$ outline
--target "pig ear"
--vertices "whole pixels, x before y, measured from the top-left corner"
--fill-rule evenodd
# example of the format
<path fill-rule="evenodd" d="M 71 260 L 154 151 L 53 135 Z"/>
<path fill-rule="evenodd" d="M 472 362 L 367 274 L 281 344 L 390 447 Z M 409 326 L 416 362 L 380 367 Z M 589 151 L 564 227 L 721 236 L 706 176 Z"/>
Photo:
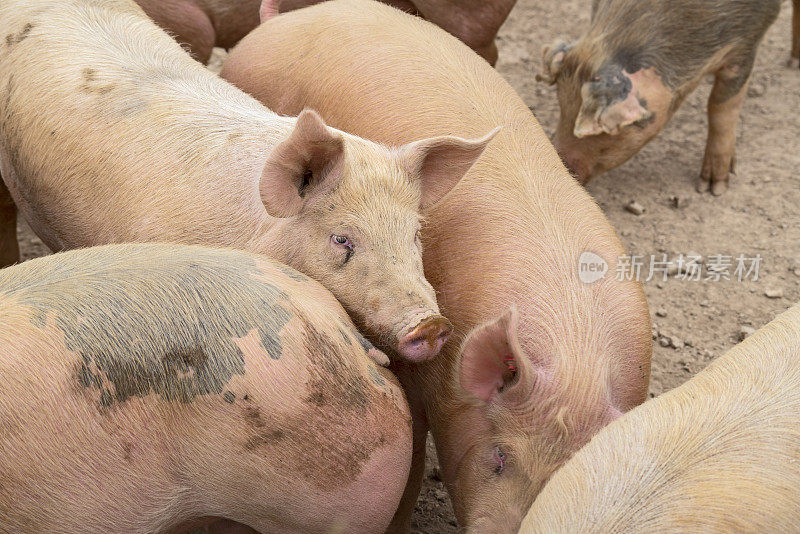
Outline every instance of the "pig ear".
<path fill-rule="evenodd" d="M 260 22 L 262 23 L 278 15 L 281 0 L 263 0 L 260 6 Z"/>
<path fill-rule="evenodd" d="M 653 114 L 637 99 L 635 87 L 629 83 L 621 87 L 619 93 L 611 96 L 610 102 L 601 102 L 597 95 L 594 85 L 598 82 L 586 82 L 581 89 L 582 104 L 575 123 L 574 132 L 575 137 L 580 138 L 603 133 L 614 135 L 619 134 L 622 128 L 643 120 L 649 119 Z M 624 73 L 620 76 L 628 77 Z"/>
<path fill-rule="evenodd" d="M 562 39 L 558 39 L 549 45 L 544 46 L 542 50 L 543 64 L 543 71 L 536 75 L 536 80 L 546 82 L 552 85 L 556 82 L 565 58 L 567 54 L 575 45 L 568 43 Z"/>
<path fill-rule="evenodd" d="M 295 127 L 289 137 L 278 145 L 269 155 L 262 174 L 260 185 L 260 195 L 268 214 L 274 217 L 290 217 L 300 212 L 306 199 L 322 191 L 331 189 L 342 174 L 336 171 L 342 160 L 344 147 L 344 142 L 341 134 L 326 126 L 319 115 L 311 110 L 304 110 L 297 118 Z"/>
<path fill-rule="evenodd" d="M 451 136 L 441 136 L 414 142 L 401 147 L 400 152 L 409 173 L 413 176 L 418 176 L 421 184 L 422 194 L 420 207 L 424 209 L 436 203 L 455 186 L 469 170 L 481 155 L 489 143 L 502 127 L 497 127 L 482 138 L 474 139 L 467 139 Z"/>
<path fill-rule="evenodd" d="M 532 365 L 522 351 L 517 337 L 518 325 L 518 313 L 515 305 L 496 319 L 479 326 L 472 330 L 462 345 L 459 368 L 459 380 L 462 388 L 483 401 L 488 402 L 500 395 L 505 399 L 511 399 L 522 395 L 526 397 L 534 379 Z"/>

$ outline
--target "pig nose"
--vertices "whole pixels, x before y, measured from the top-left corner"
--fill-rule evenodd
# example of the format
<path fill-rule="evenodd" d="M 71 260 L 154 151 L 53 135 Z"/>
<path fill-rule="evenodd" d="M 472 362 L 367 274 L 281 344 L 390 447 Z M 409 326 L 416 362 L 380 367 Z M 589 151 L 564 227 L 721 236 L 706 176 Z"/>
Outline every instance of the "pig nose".
<path fill-rule="evenodd" d="M 590 172 L 586 165 L 578 158 L 571 155 L 567 151 L 560 147 L 556 148 L 564 164 L 572 175 L 582 184 L 586 183 L 590 177 Z"/>
<path fill-rule="evenodd" d="M 410 332 L 401 337 L 398 348 L 399 352 L 405 359 L 416 362 L 420 362 L 430 360 L 438 354 L 452 332 L 453 328 L 449 320 L 439 314 L 425 319 Z"/>

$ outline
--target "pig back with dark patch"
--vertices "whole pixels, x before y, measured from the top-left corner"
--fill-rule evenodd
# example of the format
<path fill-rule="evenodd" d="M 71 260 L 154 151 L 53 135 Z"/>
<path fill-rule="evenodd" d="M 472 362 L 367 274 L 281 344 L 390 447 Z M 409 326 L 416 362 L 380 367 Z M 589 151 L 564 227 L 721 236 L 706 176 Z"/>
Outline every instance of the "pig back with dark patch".
<path fill-rule="evenodd" d="M 0 469 L 0 484 L 18 504 L 5 520 L 6 501 L 0 496 L 0 530 L 30 523 L 33 517 L 43 516 L 40 530 L 94 521 L 93 533 L 113 528 L 133 532 L 148 532 L 182 524 L 189 509 L 203 517 L 230 511 L 230 518 L 266 531 L 322 532 L 340 519 L 362 532 L 364 525 L 388 523 L 402 492 L 409 455 L 410 419 L 403 395 L 393 376 L 371 360 L 372 345 L 359 334 L 333 296 L 313 280 L 285 266 L 253 254 L 223 249 L 149 244 L 101 246 L 37 259 L 0 272 L 0 371 L 11 376 L 10 387 L 0 394 L 0 422 L 26 421 L 12 433 L 0 435 L 0 455 L 19 459 Z M 84 500 L 58 488 L 81 483 L 94 498 Z M 390 469 L 374 495 L 369 487 L 378 467 Z M 313 515 L 303 517 L 304 499 L 322 496 Z M 151 487 L 173 488 L 185 497 L 175 503 Z M 269 482 L 242 496 L 241 485 L 251 479 Z M 293 490 L 297 498 L 292 504 L 276 504 L 277 495 Z M 276 518 L 293 518 L 296 530 L 276 526 Z M 353 514 L 341 501 L 360 503 Z M 52 465 L 32 460 L 39 457 L 55 458 Z M 37 388 L 19 388 L 31 379 Z"/>
<path fill-rule="evenodd" d="M 219 394 L 233 376 L 245 374 L 245 359 L 233 339 L 245 337 L 252 330 L 257 331 L 262 345 L 272 359 L 280 359 L 282 350 L 280 332 L 293 315 L 290 297 L 278 284 L 265 281 L 252 255 L 191 247 L 186 249 L 137 245 L 101 247 L 77 254 L 68 253 L 10 269 L 0 279 L 0 297 L 31 308 L 31 324 L 43 328 L 51 322 L 63 333 L 65 347 L 79 356 L 75 371 L 80 386 L 99 392 L 98 405 L 106 408 L 133 398 L 156 394 L 166 401 L 190 402 L 198 395 Z"/>

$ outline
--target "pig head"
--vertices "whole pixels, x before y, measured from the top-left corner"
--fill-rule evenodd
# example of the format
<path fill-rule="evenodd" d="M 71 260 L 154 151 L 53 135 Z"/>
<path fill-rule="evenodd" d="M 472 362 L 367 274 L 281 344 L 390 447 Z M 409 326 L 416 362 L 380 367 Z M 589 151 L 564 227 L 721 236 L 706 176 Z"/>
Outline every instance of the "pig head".
<path fill-rule="evenodd" d="M 428 360 L 437 354 L 452 331 L 451 323 L 439 313 L 434 290 L 424 276 L 420 238 L 420 210 L 434 204 L 448 192 L 471 167 L 496 132 L 474 140 L 443 136 L 417 141 L 392 149 L 344 134 L 326 126 L 315 112 L 307 110 L 299 115 L 294 132 L 271 153 L 266 162 L 260 184 L 260 195 L 267 212 L 274 217 L 281 218 L 270 238 L 272 255 L 314 278 L 330 289 L 360 327 L 384 350 L 412 361 Z"/>
<path fill-rule="evenodd" d="M 443 479 L 450 492 L 458 521 L 469 533 L 514 533 L 530 505 L 551 475 L 603 427 L 643 401 L 649 378 L 649 362 L 641 356 L 649 353 L 649 343 L 639 309 L 630 303 L 641 299 L 637 288 L 608 279 L 589 285 L 548 284 L 551 294 L 535 292 L 497 317 L 476 327 L 466 336 L 455 358 L 456 362 L 437 404 L 429 406 L 429 419 L 439 454 Z M 614 313 L 598 309 L 600 301 L 610 306 Z M 442 359 L 451 357 L 451 350 L 446 348 Z"/>
<path fill-rule="evenodd" d="M 561 39 L 543 49 L 544 72 L 536 78 L 556 85 L 561 112 L 555 136 L 554 143 L 563 161 L 581 183 L 585 183 L 594 176 L 623 164 L 659 133 L 677 108 L 674 96 L 662 82 L 655 69 L 631 62 L 620 56 L 604 60 L 596 59 L 596 50 L 587 43 L 569 44 Z"/>

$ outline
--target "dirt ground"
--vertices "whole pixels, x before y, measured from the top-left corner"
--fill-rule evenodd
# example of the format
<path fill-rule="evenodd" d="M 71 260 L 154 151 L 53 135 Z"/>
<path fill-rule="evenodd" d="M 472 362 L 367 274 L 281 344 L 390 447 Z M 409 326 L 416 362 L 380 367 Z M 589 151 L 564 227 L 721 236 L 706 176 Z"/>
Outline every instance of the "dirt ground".
<path fill-rule="evenodd" d="M 700 169 L 706 137 L 705 103 L 711 86 L 707 82 L 689 97 L 663 132 L 628 163 L 593 180 L 588 188 L 620 234 L 629 254 L 644 255 L 645 273 L 651 255 L 674 257 L 696 252 L 706 259 L 715 255 L 761 257 L 758 281 L 689 281 L 671 277 L 665 282 L 649 281 L 644 284 L 653 319 L 654 347 L 650 396 L 656 396 L 684 382 L 737 342 L 743 327 L 759 328 L 800 299 L 800 196 L 800 70 L 785 68 L 790 48 L 790 4 L 784 3 L 780 18 L 770 30 L 760 50 L 738 133 L 738 175 L 732 179 L 731 189 L 721 197 L 695 193 L 693 182 Z M 499 35 L 499 71 L 523 97 L 550 135 L 554 130 L 559 113 L 554 88 L 534 81 L 539 68 L 541 47 L 558 36 L 577 38 L 589 23 L 589 2 L 585 0 L 519 0 Z M 458 532 L 447 495 L 438 477 L 433 450 L 429 445 L 429 463 L 424 488 L 414 516 L 414 532 L 436 534 Z M 46 254 L 47 250 L 23 223 L 19 229 L 23 259 Z M 634 215 L 624 208 L 633 199 L 645 208 L 643 215 Z"/>

